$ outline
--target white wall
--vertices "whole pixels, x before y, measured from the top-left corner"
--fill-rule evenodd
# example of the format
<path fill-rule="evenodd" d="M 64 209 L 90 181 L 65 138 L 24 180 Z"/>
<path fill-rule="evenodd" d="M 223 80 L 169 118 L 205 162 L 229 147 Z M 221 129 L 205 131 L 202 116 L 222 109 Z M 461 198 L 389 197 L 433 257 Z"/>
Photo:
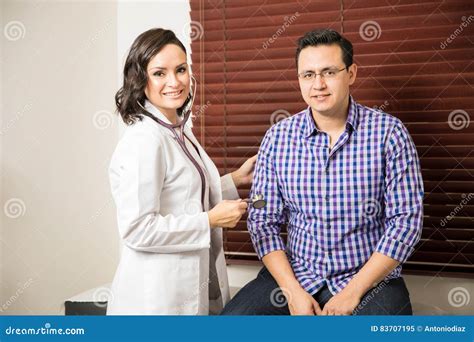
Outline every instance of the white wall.
<path fill-rule="evenodd" d="M 0 45 L 0 128 L 3 127 L 3 80 L 3 45 L 3 41 Z M 2 240 L 3 234 L 4 216 L 0 215 L 0 303 L 2 303 L 4 298 L 3 291 L 3 286 L 1 286 L 3 283 L 3 269 L 1 260 L 3 253 Z M 4 198 L 2 197 L 3 191 L 3 174 L 1 165 L 3 157 L 2 153 L 3 149 L 3 139 L 0 135 L 0 200 Z M 3 12 L 4 11 L 0 11 L 0 28 L 4 28 Z M 4 204 L 1 200 L 0 204 Z"/>
<path fill-rule="evenodd" d="M 91 287 L 110 281 L 115 269 L 118 253 L 116 239 L 115 215 L 110 195 L 107 172 L 107 165 L 117 139 L 117 127 L 115 119 L 113 97 L 118 83 L 116 38 L 117 6 L 114 2 L 72 2 L 2 1 L 0 10 L 2 17 L 1 37 L 2 55 L 2 113 L 1 137 L 2 151 L 1 168 L 2 182 L 1 203 L 2 207 L 1 254 L 1 287 L 0 314 L 59 314 L 65 298 Z"/>
<path fill-rule="evenodd" d="M 120 85 L 123 62 L 132 42 L 138 34 L 152 27 L 161 27 L 173 29 L 189 50 L 190 40 L 184 36 L 190 19 L 187 0 L 173 1 L 21 1 L 7 0 L 0 3 L 0 16 L 2 33 L 0 50 L 1 72 L 0 118 L 1 196 L 2 208 L 0 234 L 0 314 L 61 314 L 64 300 L 85 290 L 111 282 L 119 259 L 119 244 L 114 205 L 110 194 L 107 167 L 120 134 L 120 123 L 115 113 L 114 96 Z"/>

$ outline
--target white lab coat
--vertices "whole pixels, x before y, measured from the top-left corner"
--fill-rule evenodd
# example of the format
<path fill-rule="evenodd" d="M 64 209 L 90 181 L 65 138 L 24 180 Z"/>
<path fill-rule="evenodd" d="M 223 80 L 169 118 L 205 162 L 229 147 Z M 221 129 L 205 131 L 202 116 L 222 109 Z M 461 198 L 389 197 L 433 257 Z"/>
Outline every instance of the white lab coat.
<path fill-rule="evenodd" d="M 205 315 L 218 313 L 230 299 L 226 266 L 224 257 L 221 228 L 210 228 L 207 213 L 201 210 L 201 179 L 195 167 L 185 154 L 171 132 L 147 116 L 141 121 L 127 127 L 113 155 L 109 171 L 112 192 L 117 208 L 117 217 L 120 236 L 123 242 L 121 259 L 112 284 L 112 293 L 107 310 L 107 315 Z M 190 126 L 186 124 L 185 133 L 198 147 L 206 171 L 207 185 L 205 211 L 211 208 L 223 199 L 238 199 L 238 193 L 230 175 L 220 178 L 217 168 L 193 135 Z M 147 101 L 146 109 L 165 122 L 170 121 Z M 201 161 L 194 148 L 186 141 L 190 151 Z"/>

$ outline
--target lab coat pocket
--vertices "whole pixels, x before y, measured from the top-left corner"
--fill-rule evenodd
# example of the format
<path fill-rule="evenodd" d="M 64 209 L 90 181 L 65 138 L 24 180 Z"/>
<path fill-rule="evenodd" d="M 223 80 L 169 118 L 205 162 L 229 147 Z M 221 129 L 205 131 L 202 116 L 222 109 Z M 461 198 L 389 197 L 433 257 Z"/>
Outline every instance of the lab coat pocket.
<path fill-rule="evenodd" d="M 195 315 L 198 313 L 199 299 L 199 259 L 195 253 L 171 253 L 169 254 L 157 254 L 151 255 L 155 262 L 150 263 L 146 275 L 146 280 L 152 286 L 146 286 L 150 291 L 146 297 L 149 298 L 148 303 L 151 307 L 152 314 L 181 315 Z"/>

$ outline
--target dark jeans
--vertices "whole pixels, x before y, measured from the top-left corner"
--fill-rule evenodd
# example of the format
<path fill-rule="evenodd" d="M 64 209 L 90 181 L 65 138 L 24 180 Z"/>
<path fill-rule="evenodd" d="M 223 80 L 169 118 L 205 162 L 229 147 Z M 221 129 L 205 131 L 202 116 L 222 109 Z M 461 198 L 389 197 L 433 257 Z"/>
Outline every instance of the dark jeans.
<path fill-rule="evenodd" d="M 290 315 L 288 306 L 284 297 L 276 282 L 268 270 L 264 267 L 259 273 L 257 277 L 240 290 L 236 295 L 225 307 L 220 315 Z M 364 295 L 359 305 L 353 312 L 354 315 L 412 315 L 412 309 L 408 291 L 402 277 L 383 281 Z M 333 295 L 326 285 L 313 296 L 322 309 Z"/>

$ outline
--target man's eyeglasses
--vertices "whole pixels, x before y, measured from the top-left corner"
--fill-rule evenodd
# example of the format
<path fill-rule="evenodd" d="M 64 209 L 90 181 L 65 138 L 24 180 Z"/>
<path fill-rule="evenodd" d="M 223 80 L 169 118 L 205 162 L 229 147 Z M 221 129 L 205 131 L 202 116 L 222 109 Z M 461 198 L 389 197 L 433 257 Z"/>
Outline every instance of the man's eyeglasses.
<path fill-rule="evenodd" d="M 343 68 L 338 70 L 333 68 L 327 69 L 319 73 L 317 73 L 313 71 L 307 71 L 300 73 L 298 73 L 298 78 L 303 81 L 314 81 L 319 74 L 323 79 L 327 80 L 328 79 L 332 79 L 336 77 L 338 73 L 348 68 L 345 67 Z"/>

